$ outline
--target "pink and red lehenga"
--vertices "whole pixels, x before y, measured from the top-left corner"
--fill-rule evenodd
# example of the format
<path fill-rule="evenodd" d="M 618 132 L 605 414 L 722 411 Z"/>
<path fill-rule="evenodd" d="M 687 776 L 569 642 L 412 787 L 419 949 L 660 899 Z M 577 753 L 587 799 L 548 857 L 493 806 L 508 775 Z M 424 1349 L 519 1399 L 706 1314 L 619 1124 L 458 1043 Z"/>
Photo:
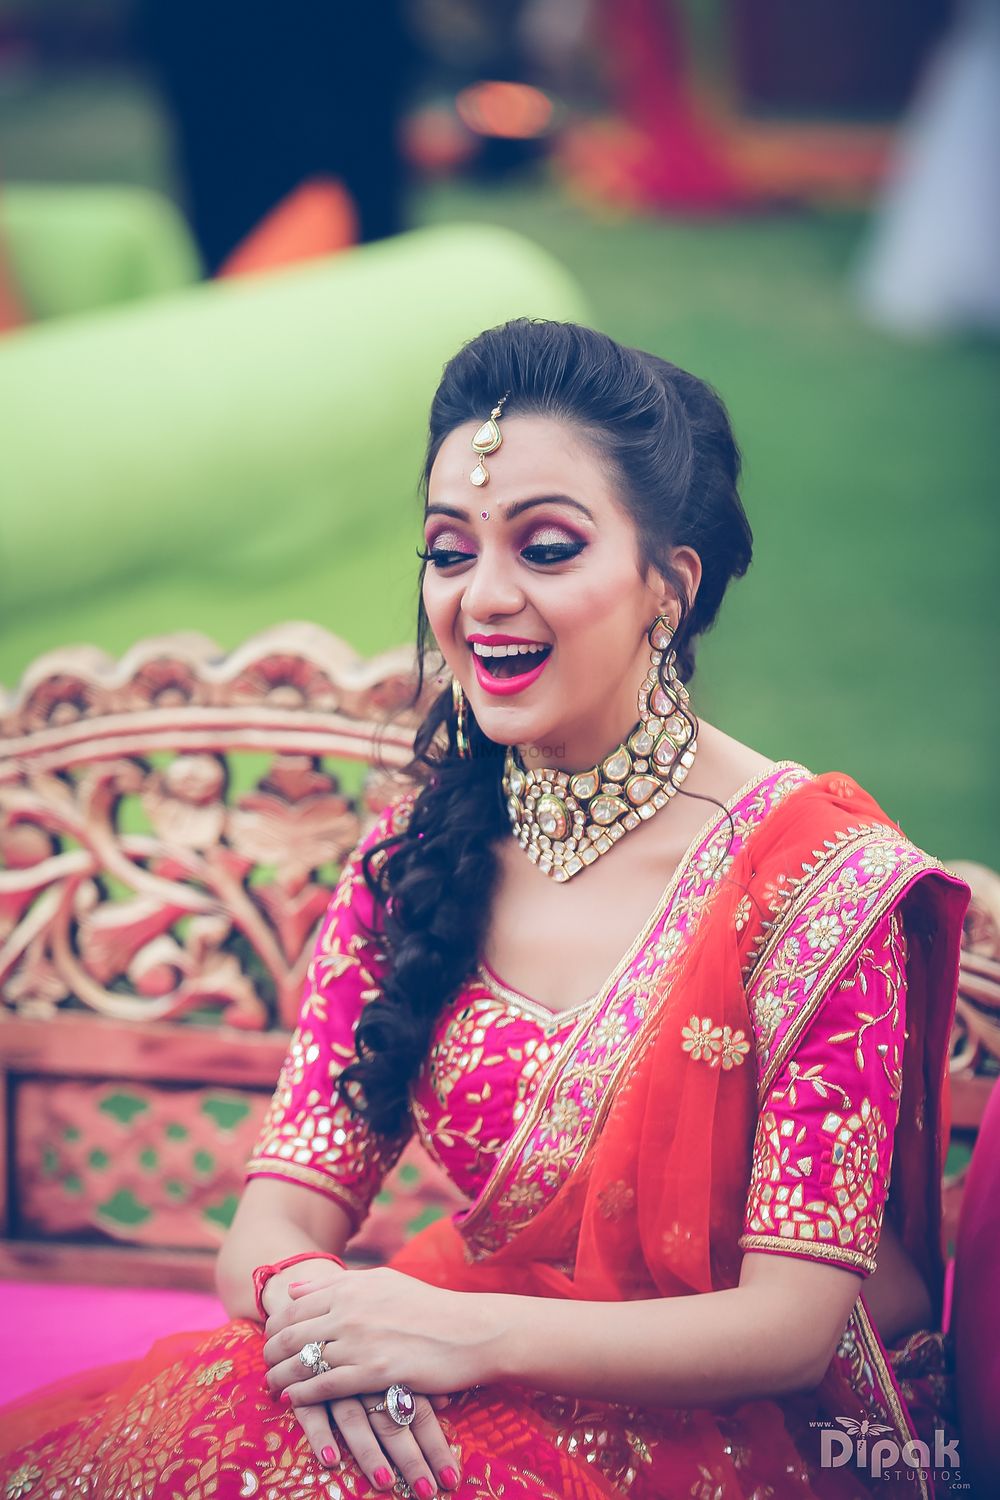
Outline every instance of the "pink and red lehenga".
<path fill-rule="evenodd" d="M 947 1126 L 943 1089 L 966 887 L 908 842 L 855 782 L 782 763 L 741 790 L 694 841 L 652 914 L 598 996 L 557 1015 L 481 970 L 440 1013 L 429 1054 L 411 1091 L 413 1128 L 470 1199 L 468 1208 L 421 1231 L 392 1258 L 397 1269 L 440 1286 L 590 1300 L 685 1296 L 735 1286 L 745 1249 L 811 1257 L 866 1275 L 873 1271 L 884 1209 L 941 1307 L 940 1181 Z M 822 1467 L 821 1428 L 875 1423 L 903 1444 L 950 1430 L 947 1344 L 934 1330 L 911 1335 L 899 1349 L 885 1349 L 860 1296 L 828 1373 L 816 1392 L 693 1409 L 627 1408 L 505 1384 L 459 1393 L 439 1415 L 462 1469 L 459 1496 L 591 1500 L 610 1496 L 749 1499 L 864 1496 L 880 1486 L 861 1461 Z M 9 1500 L 273 1497 L 375 1497 L 351 1458 L 331 1472 L 315 1461 L 294 1419 L 265 1387 L 261 1326 L 241 1319 L 214 1331 L 162 1339 L 137 1363 L 72 1379 L 0 1413 L 0 1478 Z M 378 946 L 364 934 L 373 906 L 359 867 L 360 849 L 408 820 L 412 793 L 387 812 L 346 865 L 320 934 L 298 1025 L 249 1173 L 287 1178 L 334 1197 L 359 1224 L 404 1141 L 376 1144 L 338 1095 L 337 1073 L 353 1055 L 353 1023 L 379 982 Z M 932 1494 L 932 1477 L 899 1465 L 910 1494 Z"/>

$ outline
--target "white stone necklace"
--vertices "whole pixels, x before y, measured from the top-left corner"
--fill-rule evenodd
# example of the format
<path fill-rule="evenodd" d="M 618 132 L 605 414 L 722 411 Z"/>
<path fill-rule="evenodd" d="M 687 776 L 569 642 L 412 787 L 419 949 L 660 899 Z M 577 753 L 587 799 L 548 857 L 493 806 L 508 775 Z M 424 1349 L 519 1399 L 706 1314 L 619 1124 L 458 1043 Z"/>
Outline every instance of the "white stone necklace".
<path fill-rule="evenodd" d="M 628 832 L 652 816 L 675 795 L 694 762 L 697 745 L 697 723 L 689 707 L 689 697 L 670 660 L 665 688 L 657 675 L 657 653 L 639 694 L 640 719 L 628 738 L 591 770 L 575 773 L 543 768 L 527 770 L 515 745 L 507 748 L 502 784 L 513 834 L 532 862 L 551 879 L 564 883 L 606 853 Z"/>

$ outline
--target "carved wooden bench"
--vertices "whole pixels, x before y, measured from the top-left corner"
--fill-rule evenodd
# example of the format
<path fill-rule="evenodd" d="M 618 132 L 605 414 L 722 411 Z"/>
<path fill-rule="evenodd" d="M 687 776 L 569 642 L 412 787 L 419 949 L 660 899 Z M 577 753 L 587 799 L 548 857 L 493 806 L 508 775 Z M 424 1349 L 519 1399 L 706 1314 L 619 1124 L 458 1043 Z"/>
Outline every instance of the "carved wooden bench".
<path fill-rule="evenodd" d="M 314 625 L 290 624 L 264 632 L 227 656 L 202 636 L 180 635 L 139 643 L 117 663 L 90 647 L 69 648 L 38 660 L 0 714 L 0 1275 L 210 1288 L 213 1255 L 238 1199 L 244 1166 L 273 1087 L 295 1016 L 313 938 L 340 863 L 399 786 L 392 772 L 406 763 L 420 710 L 399 712 L 410 696 L 414 654 L 407 647 L 364 662 L 342 641 Z M 1000 1056 L 1000 880 L 990 872 L 963 866 L 977 893 L 967 932 L 953 1061 L 954 1131 L 960 1150 L 975 1134 Z M 408 1234 L 464 1201 L 414 1143 L 400 1161 L 350 1253 L 357 1263 L 380 1261 Z M 961 1162 L 945 1183 L 950 1227 L 956 1216 L 963 1176 Z"/>
<path fill-rule="evenodd" d="M 313 625 L 289 624 L 266 631 L 227 656 L 203 636 L 179 635 L 139 643 L 118 663 L 87 646 L 51 653 L 36 663 L 0 714 L 0 1130 L 10 1132 L 0 1156 L 0 1275 L 211 1287 L 211 1262 L 242 1188 L 242 1173 L 285 1052 L 315 934 L 340 864 L 399 786 L 392 773 L 407 762 L 419 712 L 398 712 L 413 690 L 413 652 L 403 648 L 364 662 L 342 641 Z M 415 1145 L 408 1147 L 350 1252 L 358 1264 L 382 1259 L 410 1231 L 464 1201 Z"/>

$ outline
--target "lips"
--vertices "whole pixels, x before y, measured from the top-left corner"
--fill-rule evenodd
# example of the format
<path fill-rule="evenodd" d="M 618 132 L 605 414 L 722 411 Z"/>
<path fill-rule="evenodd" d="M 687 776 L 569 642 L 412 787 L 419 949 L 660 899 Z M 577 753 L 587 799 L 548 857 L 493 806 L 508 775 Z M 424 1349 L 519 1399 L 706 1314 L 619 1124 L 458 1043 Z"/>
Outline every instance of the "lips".
<path fill-rule="evenodd" d="M 479 685 L 488 693 L 495 696 L 509 696 L 525 690 L 542 674 L 552 654 L 551 648 L 539 661 L 534 653 L 513 659 L 518 662 L 522 661 L 534 663 L 525 670 L 501 678 L 493 675 L 482 659 L 474 652 L 472 653 L 475 672 Z M 493 638 L 489 644 L 514 644 L 518 642 Z M 534 644 L 526 641 L 522 644 Z M 507 662 L 513 658 L 506 657 Z"/>

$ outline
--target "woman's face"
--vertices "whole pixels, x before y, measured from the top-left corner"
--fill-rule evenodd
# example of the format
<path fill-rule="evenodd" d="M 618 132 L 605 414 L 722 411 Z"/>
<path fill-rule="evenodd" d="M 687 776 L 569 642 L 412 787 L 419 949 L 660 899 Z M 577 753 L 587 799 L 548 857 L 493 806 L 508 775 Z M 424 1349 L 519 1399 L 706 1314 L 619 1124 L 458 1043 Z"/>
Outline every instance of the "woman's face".
<path fill-rule="evenodd" d="M 497 744 L 519 744 L 527 764 L 574 770 L 593 765 L 627 734 L 638 718 L 637 692 L 649 663 L 648 627 L 661 611 L 677 621 L 677 596 L 653 570 L 645 577 L 635 528 L 593 446 L 578 428 L 546 416 L 516 415 L 501 420 L 503 447 L 485 459 L 490 483 L 478 490 L 468 478 L 477 461 L 470 440 L 480 424 L 474 420 L 448 434 L 430 474 L 424 543 L 434 556 L 424 572 L 423 599 L 431 627 L 449 668 L 461 684 L 482 732 Z M 697 555 L 683 547 L 672 558 L 695 592 L 700 571 Z M 485 657 L 473 649 L 479 644 L 528 643 L 545 649 Z"/>

